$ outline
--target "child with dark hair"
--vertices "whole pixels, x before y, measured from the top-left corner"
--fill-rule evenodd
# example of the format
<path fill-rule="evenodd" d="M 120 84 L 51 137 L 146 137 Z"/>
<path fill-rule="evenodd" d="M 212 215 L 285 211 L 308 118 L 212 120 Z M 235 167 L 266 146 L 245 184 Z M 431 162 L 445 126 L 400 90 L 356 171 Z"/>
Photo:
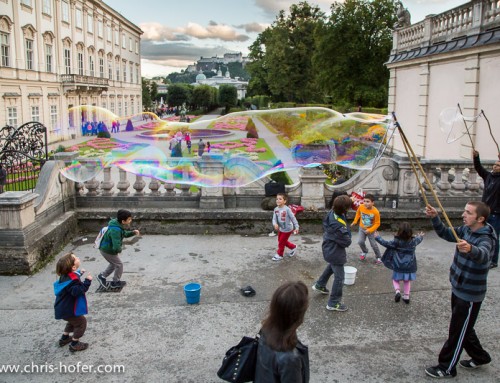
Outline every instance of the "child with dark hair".
<path fill-rule="evenodd" d="M 108 224 L 108 229 L 104 235 L 100 244 L 99 249 L 101 254 L 109 263 L 108 267 L 98 275 L 98 280 L 102 287 L 106 289 L 110 287 L 115 289 L 123 287 L 126 285 L 126 281 L 121 281 L 121 277 L 123 272 L 123 264 L 119 256 L 122 250 L 122 244 L 123 238 L 127 238 L 136 235 L 140 235 L 139 230 L 128 231 L 123 227 L 131 225 L 132 219 L 132 215 L 130 211 L 123 209 L 118 210 L 116 219 L 111 219 Z M 106 278 L 114 271 L 113 281 L 108 285 Z"/>
<path fill-rule="evenodd" d="M 288 256 L 293 257 L 297 251 L 297 245 L 289 241 L 292 232 L 297 235 L 299 231 L 299 225 L 295 216 L 291 210 L 286 204 L 288 198 L 285 193 L 278 193 L 276 197 L 276 202 L 277 206 L 274 210 L 272 223 L 274 228 L 278 233 L 278 248 L 276 253 L 272 258 L 273 261 L 281 261 L 283 258 L 285 247 L 290 249 Z"/>
<path fill-rule="evenodd" d="M 303 322 L 308 306 L 308 288 L 302 281 L 297 282 L 287 282 L 276 289 L 272 297 L 267 318 L 263 321 L 257 354 L 257 362 L 255 372 L 255 382 L 272 382 L 305 383 L 309 382 L 309 365 L 308 348 L 299 341 L 297 335 L 297 330 Z"/>
<path fill-rule="evenodd" d="M 380 214 L 378 210 L 374 205 L 375 197 L 371 194 L 366 194 L 363 202 L 358 208 L 354 219 L 351 225 L 351 227 L 355 226 L 359 220 L 359 231 L 358 244 L 361 249 L 360 260 L 364 261 L 368 253 L 368 249 L 365 243 L 367 237 L 375 254 L 376 264 L 381 264 L 381 254 L 373 235 L 380 225 Z"/>
<path fill-rule="evenodd" d="M 403 300 L 406 304 L 410 304 L 410 297 L 411 281 L 416 280 L 417 262 L 415 252 L 416 246 L 422 242 L 424 233 L 421 232 L 414 236 L 409 222 L 402 222 L 399 226 L 398 230 L 393 240 L 389 241 L 384 240 L 376 231 L 374 235 L 375 240 L 383 246 L 387 248 L 386 253 L 392 250 L 392 260 L 387 266 L 393 270 L 393 284 L 395 291 L 395 302 L 399 302 L 401 298 L 400 287 L 400 282 L 403 281 L 403 287 L 404 291 Z"/>
<path fill-rule="evenodd" d="M 347 261 L 347 257 L 346 248 L 350 246 L 352 241 L 351 236 L 351 232 L 346 222 L 347 220 L 345 215 L 351 206 L 352 201 L 348 195 L 341 195 L 335 198 L 332 208 L 323 221 L 323 227 L 324 231 L 322 247 L 323 257 L 328 264 L 320 277 L 312 287 L 312 289 L 326 295 L 330 293 L 330 295 L 326 309 L 332 311 L 347 311 L 347 306 L 341 302 L 343 293 L 343 285 L 345 276 L 344 269 L 344 265 Z M 332 274 L 334 275 L 331 294 L 326 287 L 328 281 Z"/>
<path fill-rule="evenodd" d="M 80 342 L 80 338 L 84 335 L 87 323 L 85 316 L 88 312 L 87 303 L 85 295 L 91 285 L 92 277 L 89 273 L 83 282 L 79 279 L 85 270 L 79 270 L 80 264 L 80 259 L 73 254 L 69 253 L 60 258 L 56 266 L 56 272 L 59 278 L 54 284 L 54 291 L 56 298 L 54 306 L 55 312 L 55 319 L 62 319 L 67 322 L 62 336 L 59 340 L 58 344 L 62 347 L 69 343 L 69 348 L 71 352 L 82 351 L 88 348 L 88 343 Z"/>

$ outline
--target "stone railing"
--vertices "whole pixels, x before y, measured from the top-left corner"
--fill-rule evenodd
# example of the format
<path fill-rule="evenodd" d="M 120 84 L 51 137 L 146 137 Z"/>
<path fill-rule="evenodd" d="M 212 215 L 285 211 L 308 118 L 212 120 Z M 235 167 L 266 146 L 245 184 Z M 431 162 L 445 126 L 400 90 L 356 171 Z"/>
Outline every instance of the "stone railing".
<path fill-rule="evenodd" d="M 450 41 L 458 37 L 472 35 L 500 26 L 500 2 L 497 0 L 474 0 L 463 5 L 437 15 L 428 15 L 425 20 L 407 27 L 395 30 L 393 34 L 393 47 L 392 54 L 395 54 L 417 48 L 426 47 L 439 42 Z"/>
<path fill-rule="evenodd" d="M 157 180 L 129 173 L 117 168 L 106 168 L 95 177 L 83 183 L 76 183 L 67 179 L 59 171 L 73 154 L 61 154 L 65 161 L 48 161 L 43 167 L 35 192 L 8 192 L 0 195 L 0 273 L 28 273 L 47 260 L 79 231 L 95 233 L 121 208 L 127 208 L 134 211 L 134 220 L 147 234 L 198 233 L 214 233 L 237 232 L 244 229 L 245 233 L 267 233 L 270 229 L 271 212 L 260 209 L 265 196 L 263 188 L 268 179 L 260 179 L 244 187 L 202 187 L 193 191 L 189 185 L 157 182 Z M 286 186 L 290 203 L 300 204 L 306 208 L 300 218 L 304 232 L 321 230 L 320 223 L 334 193 L 349 193 L 360 189 L 375 195 L 377 207 L 381 210 L 387 227 L 402 219 L 427 222 L 422 213 L 424 204 L 416 177 L 407 158 L 395 156 L 382 158 L 373 170 L 358 172 L 342 185 L 333 186 L 326 183 L 327 177 L 321 168 L 301 168 L 297 184 Z M 424 160 L 420 161 L 430 185 L 419 175 L 431 205 L 437 206 L 429 190 L 431 185 L 451 218 L 458 218 L 467 200 L 480 200 L 483 187 L 482 181 L 474 170 L 471 161 Z M 235 167 L 246 167 L 245 172 L 257 171 L 251 162 L 239 159 L 229 160 L 205 154 L 196 164 L 202 173 L 214 178 L 230 182 Z M 491 161 L 483 164 L 487 169 Z M 92 160 L 86 165 L 94 166 Z"/>

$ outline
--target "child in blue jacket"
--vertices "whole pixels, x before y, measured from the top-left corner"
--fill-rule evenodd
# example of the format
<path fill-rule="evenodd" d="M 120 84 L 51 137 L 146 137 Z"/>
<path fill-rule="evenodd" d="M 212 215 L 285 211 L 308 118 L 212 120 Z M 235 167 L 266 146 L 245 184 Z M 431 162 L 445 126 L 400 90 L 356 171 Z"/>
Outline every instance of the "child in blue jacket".
<path fill-rule="evenodd" d="M 58 281 L 54 282 L 54 291 L 56 298 L 54 306 L 55 310 L 55 319 L 62 319 L 67 322 L 62 336 L 59 341 L 59 346 L 63 346 L 70 343 L 69 348 L 71 352 L 81 351 L 88 348 L 88 343 L 80 342 L 80 338 L 84 335 L 87 323 L 85 316 L 88 312 L 85 294 L 91 285 L 92 277 L 89 273 L 86 277 L 83 283 L 80 279 L 85 270 L 79 270 L 80 264 L 80 259 L 73 254 L 69 253 L 60 258 L 56 266 L 56 272 L 59 277 Z M 72 337 L 69 336 L 73 333 Z"/>
<path fill-rule="evenodd" d="M 416 246 L 422 242 L 424 234 L 422 232 L 414 236 L 409 222 L 402 222 L 399 226 L 398 231 L 393 240 L 389 241 L 382 239 L 378 232 L 375 232 L 375 240 L 387 249 L 382 259 L 387 267 L 393 270 L 393 284 L 395 291 L 395 302 L 399 302 L 401 298 L 400 287 L 400 282 L 403 281 L 403 285 L 404 291 L 403 300 L 406 304 L 410 304 L 410 297 L 411 281 L 416 280 L 417 262 L 415 252 Z"/>

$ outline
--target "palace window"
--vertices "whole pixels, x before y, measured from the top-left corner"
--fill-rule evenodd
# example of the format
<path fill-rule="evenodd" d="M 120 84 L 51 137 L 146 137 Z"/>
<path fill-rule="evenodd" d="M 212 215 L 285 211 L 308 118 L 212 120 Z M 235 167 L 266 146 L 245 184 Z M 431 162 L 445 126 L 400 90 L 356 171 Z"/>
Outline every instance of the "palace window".
<path fill-rule="evenodd" d="M 104 78 L 104 60 L 101 56 L 101 58 L 99 58 L 99 67 L 100 77 L 103 78 Z"/>
<path fill-rule="evenodd" d="M 130 83 L 134 83 L 133 76 L 133 65 L 131 62 L 129 67 L 130 69 Z"/>
<path fill-rule="evenodd" d="M 123 63 L 123 81 L 126 82 L 127 80 L 127 70 L 126 63 Z"/>
<path fill-rule="evenodd" d="M 103 23 L 100 19 L 98 22 L 98 37 L 103 38 Z"/>
<path fill-rule="evenodd" d="M 84 75 L 83 62 L 83 53 L 78 53 L 78 61 L 77 59 L 78 67 L 78 74 L 80 75 Z"/>
<path fill-rule="evenodd" d="M 107 41 L 111 42 L 112 38 L 112 31 L 111 26 L 107 25 L 109 26 L 106 26 L 106 37 Z"/>
<path fill-rule="evenodd" d="M 92 14 L 88 14 L 87 17 L 87 32 L 92 33 L 93 33 L 93 16 Z"/>
<path fill-rule="evenodd" d="M 70 22 L 69 11 L 69 5 L 67 1 L 62 1 L 61 6 L 62 21 L 69 23 Z"/>
<path fill-rule="evenodd" d="M 53 71 L 52 64 L 53 58 L 52 49 L 52 45 L 47 44 L 45 45 L 46 63 L 46 71 L 50 73 L 54 72 Z"/>
<path fill-rule="evenodd" d="M 71 74 L 71 53 L 70 49 L 66 48 L 64 50 L 64 55 L 65 73 L 67 74 Z"/>
<path fill-rule="evenodd" d="M 1 66 L 5 67 L 9 67 L 10 65 L 10 49 L 9 38 L 9 34 L 1 32 L 0 33 L 1 57 Z"/>
<path fill-rule="evenodd" d="M 47 15 L 51 15 L 51 1 L 53 0 L 43 0 L 43 3 L 42 12 Z"/>
<path fill-rule="evenodd" d="M 33 62 L 33 56 L 34 58 L 33 51 L 33 40 L 27 39 L 25 40 L 26 54 L 26 69 L 29 70 L 33 70 L 34 65 Z"/>
<path fill-rule="evenodd" d="M 109 80 L 113 80 L 112 68 L 112 64 L 110 63 L 108 63 L 108 76 Z"/>
<path fill-rule="evenodd" d="M 17 107 L 8 107 L 7 110 L 7 125 L 17 128 L 18 126 L 18 122 Z"/>
<path fill-rule="evenodd" d="M 89 56 L 89 64 L 90 76 L 94 77 L 95 73 L 94 68 L 94 58 L 91 56 Z"/>
<path fill-rule="evenodd" d="M 75 23 L 77 28 L 82 29 L 82 10 L 77 8 L 75 10 Z"/>
<path fill-rule="evenodd" d="M 33 121 L 40 122 L 39 107 L 37 106 L 32 106 L 31 109 L 31 121 Z"/>
<path fill-rule="evenodd" d="M 54 130 L 57 128 L 58 116 L 57 109 L 57 105 L 50 105 L 50 115 L 51 129 Z"/>
<path fill-rule="evenodd" d="M 119 43 L 119 31 L 117 30 L 115 30 L 115 36 L 114 41 L 115 45 L 117 45 L 118 47 Z"/>
<path fill-rule="evenodd" d="M 122 34 L 122 48 L 125 49 L 126 49 L 126 38 L 125 34 Z"/>

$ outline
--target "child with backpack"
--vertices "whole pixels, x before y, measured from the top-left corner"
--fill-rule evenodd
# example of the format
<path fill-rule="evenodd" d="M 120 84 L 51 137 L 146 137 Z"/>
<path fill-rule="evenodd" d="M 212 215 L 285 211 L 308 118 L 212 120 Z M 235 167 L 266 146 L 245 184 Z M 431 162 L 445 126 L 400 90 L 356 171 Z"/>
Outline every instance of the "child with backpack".
<path fill-rule="evenodd" d="M 403 287 L 404 291 L 403 300 L 406 304 L 410 304 L 410 297 L 411 281 L 416 280 L 417 262 L 415 252 L 416 246 L 422 242 L 424 233 L 421 232 L 414 236 L 409 222 L 402 222 L 399 226 L 398 230 L 393 240 L 389 241 L 384 240 L 376 231 L 374 234 L 375 240 L 387 249 L 384 253 L 382 260 L 385 266 L 393 270 L 393 284 L 395 291 L 395 302 L 399 302 L 401 298 L 400 287 L 400 282 L 403 281 Z"/>
<path fill-rule="evenodd" d="M 130 211 L 123 209 L 118 210 L 116 219 L 111 219 L 108 224 L 107 231 L 105 232 L 99 245 L 99 251 L 109 264 L 107 268 L 98 275 L 98 281 L 104 289 L 112 288 L 115 289 L 123 287 L 126 285 L 126 281 L 121 281 L 121 277 L 123 272 L 123 264 L 119 256 L 122 250 L 122 244 L 123 238 L 127 238 L 136 235 L 140 235 L 139 230 L 128 231 L 123 227 L 131 225 L 132 219 L 132 215 Z M 113 281 L 108 285 L 106 278 L 114 271 Z"/>
<path fill-rule="evenodd" d="M 272 223 L 273 223 L 274 230 L 278 232 L 278 248 L 276 253 L 272 258 L 273 261 L 281 261 L 283 258 L 285 247 L 290 249 L 288 256 L 293 257 L 297 251 L 297 245 L 288 241 L 292 233 L 298 234 L 299 230 L 299 225 L 297 220 L 291 209 L 286 204 L 288 198 L 285 193 L 278 193 L 276 197 L 276 202 L 277 206 L 274 210 Z"/>
<path fill-rule="evenodd" d="M 60 258 L 56 266 L 56 272 L 59 278 L 54 284 L 54 291 L 56 298 L 54 306 L 55 312 L 55 319 L 62 319 L 67 322 L 62 336 L 57 343 L 62 347 L 69 343 L 69 348 L 71 352 L 83 351 L 88 348 L 88 343 L 80 342 L 80 338 L 84 335 L 86 329 L 87 323 L 85 316 L 88 312 L 87 303 L 85 295 L 91 285 L 92 277 L 89 273 L 82 283 L 80 279 L 86 270 L 79 270 L 80 264 L 80 259 L 73 254 L 69 253 Z M 70 336 L 71 332 L 74 335 Z"/>

